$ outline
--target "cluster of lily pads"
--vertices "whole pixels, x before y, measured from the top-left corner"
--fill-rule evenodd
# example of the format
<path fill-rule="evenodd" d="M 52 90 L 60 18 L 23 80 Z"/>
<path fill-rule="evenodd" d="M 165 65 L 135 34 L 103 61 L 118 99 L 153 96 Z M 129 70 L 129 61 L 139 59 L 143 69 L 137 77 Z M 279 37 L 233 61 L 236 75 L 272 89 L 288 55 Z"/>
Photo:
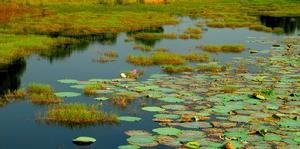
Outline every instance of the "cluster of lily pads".
<path fill-rule="evenodd" d="M 234 67 L 241 63 L 241 59 L 237 58 L 232 61 L 232 66 L 223 71 L 211 72 L 184 73 L 179 76 L 174 76 L 166 74 L 153 74 L 145 81 L 139 81 L 132 79 L 92 79 L 87 81 L 67 80 L 59 80 L 59 82 L 70 84 L 72 88 L 82 89 L 87 85 L 102 83 L 106 85 L 106 89 L 97 90 L 94 99 L 103 102 L 110 102 L 112 95 L 120 93 L 132 95 L 136 98 L 145 97 L 149 100 L 156 100 L 161 101 L 156 105 L 144 105 L 140 108 L 145 111 L 153 113 L 153 121 L 161 125 L 157 128 L 153 128 L 152 132 L 141 130 L 130 130 L 126 131 L 128 144 L 119 146 L 120 149 L 133 149 L 143 147 L 151 147 L 161 145 L 194 149 L 195 148 L 242 148 L 246 147 L 263 148 L 299 148 L 300 140 L 300 78 L 298 74 L 300 73 L 300 48 L 296 45 L 287 54 L 285 45 L 281 42 L 279 47 L 273 47 L 268 53 L 270 56 L 260 60 L 258 54 L 262 51 L 258 51 L 248 58 L 243 60 L 246 64 L 253 66 L 255 70 L 245 67 L 246 71 L 238 71 L 239 67 Z M 141 121 L 142 119 L 136 116 L 119 116 L 118 120 L 132 122 Z"/>

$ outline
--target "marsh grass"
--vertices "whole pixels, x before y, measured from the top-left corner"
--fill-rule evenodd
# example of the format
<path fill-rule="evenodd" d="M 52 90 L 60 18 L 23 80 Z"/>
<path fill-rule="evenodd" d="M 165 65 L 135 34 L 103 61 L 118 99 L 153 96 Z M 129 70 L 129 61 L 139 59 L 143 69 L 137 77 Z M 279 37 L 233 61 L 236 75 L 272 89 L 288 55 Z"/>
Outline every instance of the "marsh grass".
<path fill-rule="evenodd" d="M 28 85 L 26 91 L 28 92 L 26 93 L 33 94 L 40 94 L 49 95 L 53 95 L 54 93 L 54 89 L 49 85 L 36 83 L 32 83 Z"/>
<path fill-rule="evenodd" d="M 188 61 L 195 62 L 205 62 L 209 61 L 209 56 L 206 54 L 201 54 L 193 53 L 189 53 L 191 54 L 182 55 L 183 58 Z"/>
<path fill-rule="evenodd" d="M 122 108 L 128 107 L 126 106 L 132 102 L 132 101 L 136 99 L 136 96 L 130 94 L 126 94 L 118 93 L 120 94 L 115 94 L 111 97 L 113 104 L 114 104 Z"/>
<path fill-rule="evenodd" d="M 43 94 L 38 94 L 34 93 L 30 95 L 31 102 L 35 104 L 41 104 L 39 105 L 50 104 L 55 104 L 62 103 L 63 101 L 62 99 L 54 96 L 55 95 Z"/>
<path fill-rule="evenodd" d="M 146 51 L 147 52 L 152 51 L 152 47 L 146 45 L 140 44 L 135 44 L 134 46 L 133 44 L 133 49 L 142 51 Z"/>
<path fill-rule="evenodd" d="M 135 65 L 146 65 L 144 66 L 151 65 L 181 65 L 186 63 L 186 61 L 195 62 L 205 62 L 209 60 L 209 59 L 208 55 L 204 54 L 204 55 L 193 53 L 187 54 L 183 54 L 167 52 L 156 51 L 149 56 L 140 56 L 128 55 L 127 58 L 127 62 L 128 62 Z"/>
<path fill-rule="evenodd" d="M 209 45 L 197 46 L 197 48 L 200 48 L 204 50 L 204 51 L 213 52 L 228 52 L 237 53 L 242 52 L 247 48 L 243 45 L 238 44 L 236 45 Z"/>
<path fill-rule="evenodd" d="M 102 63 L 105 63 L 115 61 L 119 56 L 119 55 L 116 51 L 110 50 L 109 50 L 102 52 L 103 51 L 99 52 L 100 56 L 98 58 L 94 58 L 94 61 Z"/>
<path fill-rule="evenodd" d="M 106 85 L 102 83 L 98 83 L 96 84 L 92 84 L 85 86 L 83 90 L 84 94 L 89 96 L 94 95 L 98 94 L 95 92 L 98 90 L 104 90 L 108 89 L 104 86 Z"/>
<path fill-rule="evenodd" d="M 61 103 L 64 101 L 60 98 L 56 97 L 54 93 L 54 89 L 49 85 L 36 83 L 32 83 L 28 85 L 26 91 L 32 103 L 42 105 L 47 104 L 56 104 Z"/>
<path fill-rule="evenodd" d="M 169 52 L 169 49 L 165 48 L 158 48 L 154 51 L 159 52 Z"/>
<path fill-rule="evenodd" d="M 197 28 L 189 27 L 183 32 L 186 34 L 201 34 L 202 32 L 201 28 Z"/>
<path fill-rule="evenodd" d="M 193 68 L 191 66 L 181 65 L 173 66 L 175 65 L 166 65 L 162 67 L 163 72 L 170 73 L 170 74 L 175 73 L 191 72 L 193 71 Z"/>
<path fill-rule="evenodd" d="M 9 91 L 5 94 L 4 95 L 3 99 L 4 98 L 7 100 L 19 99 L 23 99 L 25 98 L 27 94 L 25 90 L 21 89 L 17 89 L 19 90 Z"/>
<path fill-rule="evenodd" d="M 50 106 L 46 114 L 42 117 L 38 116 L 37 120 L 43 120 L 46 122 L 63 124 L 68 125 L 80 125 L 91 124 L 112 123 L 116 123 L 118 122 L 117 115 L 115 114 L 109 114 L 102 111 L 98 110 L 96 106 L 92 105 L 85 104 L 79 103 L 71 103 L 69 104 L 61 104 Z"/>
<path fill-rule="evenodd" d="M 196 66 L 196 70 L 206 72 L 210 72 L 215 73 L 222 72 L 226 70 L 226 67 L 218 64 L 219 63 L 211 62 L 209 63 L 203 63 L 199 64 Z"/>

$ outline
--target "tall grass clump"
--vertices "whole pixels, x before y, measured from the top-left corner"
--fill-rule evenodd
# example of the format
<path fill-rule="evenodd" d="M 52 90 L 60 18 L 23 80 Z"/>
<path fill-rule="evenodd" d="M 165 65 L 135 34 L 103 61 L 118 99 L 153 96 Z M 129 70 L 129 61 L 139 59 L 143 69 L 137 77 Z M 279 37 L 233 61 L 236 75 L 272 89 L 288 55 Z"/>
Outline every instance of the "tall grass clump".
<path fill-rule="evenodd" d="M 36 83 L 32 83 L 30 84 L 29 84 L 26 90 L 29 95 L 29 99 L 30 98 L 32 103 L 37 104 L 54 104 L 61 103 L 64 101 L 60 98 L 56 97 L 54 93 L 54 89 L 49 85 Z"/>
<path fill-rule="evenodd" d="M 109 114 L 102 111 L 98 110 L 96 106 L 92 105 L 85 104 L 79 103 L 70 103 L 68 104 L 61 104 L 50 106 L 46 114 L 42 117 L 38 117 L 38 119 L 41 119 L 47 122 L 63 124 L 68 125 L 83 125 L 87 124 L 88 125 L 92 124 L 107 123 L 116 123 L 118 122 L 117 115 L 115 114 Z"/>
<path fill-rule="evenodd" d="M 214 72 L 212 73 L 222 72 L 226 70 L 226 67 L 218 64 L 219 63 L 211 62 L 209 63 L 203 63 L 199 64 L 196 66 L 196 70 L 206 72 Z"/>
<path fill-rule="evenodd" d="M 204 50 L 204 51 L 213 52 L 229 52 L 238 53 L 244 51 L 246 49 L 245 45 L 235 44 L 237 45 L 208 45 L 198 46 L 198 48 L 200 48 Z"/>
<path fill-rule="evenodd" d="M 97 83 L 95 84 L 91 84 L 84 87 L 83 91 L 85 95 L 93 95 L 97 94 L 96 91 L 99 90 L 106 90 L 106 88 L 104 84 L 102 83 Z"/>
<path fill-rule="evenodd" d="M 126 106 L 132 102 L 132 101 L 136 99 L 136 96 L 135 95 L 123 93 L 124 94 L 120 93 L 116 93 L 118 94 L 114 94 L 111 98 L 113 103 L 114 104 L 122 108 L 128 107 Z"/>
<path fill-rule="evenodd" d="M 162 67 L 162 69 L 164 72 L 172 74 L 173 73 L 179 73 L 188 72 L 192 72 L 193 70 L 194 69 L 190 66 L 182 65 L 173 66 L 175 65 L 166 65 Z"/>

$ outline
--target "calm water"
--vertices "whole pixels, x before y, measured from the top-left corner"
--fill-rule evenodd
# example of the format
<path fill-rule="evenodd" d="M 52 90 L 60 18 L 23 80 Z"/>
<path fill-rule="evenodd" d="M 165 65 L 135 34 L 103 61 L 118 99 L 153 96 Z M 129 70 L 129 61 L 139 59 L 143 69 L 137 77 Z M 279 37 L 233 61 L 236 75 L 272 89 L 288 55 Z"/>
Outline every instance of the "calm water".
<path fill-rule="evenodd" d="M 128 54 L 134 54 L 138 55 L 147 53 L 131 49 L 135 42 L 140 42 L 150 45 L 155 49 L 160 48 L 167 48 L 174 52 L 182 53 L 195 52 L 203 53 L 200 49 L 194 48 L 198 45 L 205 44 L 244 44 L 250 49 L 270 49 L 273 43 L 260 44 L 249 42 L 250 39 L 280 39 L 287 35 L 298 35 L 299 23 L 292 25 L 294 21 L 287 19 L 276 21 L 280 23 L 276 24 L 268 17 L 261 17 L 262 24 L 272 27 L 284 27 L 286 34 L 280 35 L 250 31 L 244 28 L 238 29 L 215 29 L 209 28 L 203 34 L 203 39 L 191 40 L 171 40 L 167 39 L 146 41 L 125 42 L 125 38 L 132 33 L 106 34 L 91 42 L 80 45 L 80 47 L 69 47 L 61 51 L 61 49 L 51 55 L 33 55 L 19 61 L 0 72 L 0 76 L 1 80 L 0 84 L 1 90 L 0 94 L 10 89 L 14 89 L 26 86 L 28 83 L 35 82 L 50 84 L 58 91 L 71 91 L 80 92 L 80 90 L 70 88 L 66 85 L 57 83 L 56 80 L 67 78 L 80 80 L 84 80 L 96 78 L 105 78 L 109 79 L 118 77 L 121 72 L 130 70 L 135 68 L 144 69 L 145 74 L 141 80 L 146 80 L 150 74 L 157 73 L 161 71 L 159 66 L 147 67 L 137 67 L 126 63 L 125 59 Z M 153 113 L 141 111 L 139 106 L 141 101 L 145 101 L 149 104 L 155 105 L 157 101 L 139 99 L 125 109 L 120 109 L 107 102 L 102 106 L 102 110 L 115 112 L 121 115 L 135 115 L 144 119 L 139 122 L 131 123 L 123 122 L 117 125 L 104 125 L 79 129 L 80 128 L 69 128 L 57 125 L 49 125 L 37 123 L 35 119 L 36 112 L 44 112 L 48 108 L 45 106 L 34 105 L 27 101 L 21 101 L 12 103 L 0 108 L 0 149 L 17 149 L 21 148 L 36 149 L 59 149 L 82 148 L 113 149 L 120 145 L 127 144 L 124 131 L 135 129 L 151 130 L 156 127 L 159 127 L 157 123 L 152 122 Z M 157 32 L 182 32 L 189 27 L 202 20 L 191 20 L 188 18 L 182 18 L 182 23 L 176 26 L 166 26 L 153 30 Z M 116 50 L 119 54 L 118 60 L 105 64 L 93 62 L 99 51 L 109 49 Z M 247 50 L 241 53 L 231 53 L 209 54 L 212 58 L 223 63 L 229 62 L 233 58 L 250 56 L 249 51 Z M 97 139 L 96 143 L 88 147 L 79 147 L 73 144 L 71 140 L 78 136 L 90 136 Z M 92 97 L 81 96 L 76 98 L 65 99 L 65 102 L 74 102 L 97 103 Z M 165 146 L 158 146 L 157 148 L 169 148 Z"/>

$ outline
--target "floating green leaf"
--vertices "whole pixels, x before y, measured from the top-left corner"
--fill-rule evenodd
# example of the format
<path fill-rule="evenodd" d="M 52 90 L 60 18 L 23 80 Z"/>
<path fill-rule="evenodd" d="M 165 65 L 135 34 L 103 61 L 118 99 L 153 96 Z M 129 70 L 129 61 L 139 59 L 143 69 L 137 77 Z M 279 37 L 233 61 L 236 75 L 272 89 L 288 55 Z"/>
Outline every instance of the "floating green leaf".
<path fill-rule="evenodd" d="M 96 142 L 96 139 L 91 137 L 81 136 L 82 137 L 78 137 L 74 139 L 73 140 L 74 143 L 80 145 L 88 145 L 93 143 Z"/>
<path fill-rule="evenodd" d="M 171 127 L 165 127 L 161 128 L 157 128 L 152 130 L 152 131 L 157 133 L 161 135 L 177 135 L 181 133 L 182 133 L 182 131 L 178 129 Z"/>
<path fill-rule="evenodd" d="M 117 120 L 130 122 L 140 121 L 142 119 L 138 117 L 126 116 L 121 116 L 117 118 L 119 119 Z"/>
<path fill-rule="evenodd" d="M 152 112 L 160 112 L 165 111 L 165 109 L 158 107 L 154 106 L 150 106 L 148 107 L 144 107 L 141 109 L 147 111 Z"/>
<path fill-rule="evenodd" d="M 65 97 L 76 97 L 82 95 L 80 93 L 72 92 L 58 92 L 54 94 L 58 97 L 64 98 Z"/>

